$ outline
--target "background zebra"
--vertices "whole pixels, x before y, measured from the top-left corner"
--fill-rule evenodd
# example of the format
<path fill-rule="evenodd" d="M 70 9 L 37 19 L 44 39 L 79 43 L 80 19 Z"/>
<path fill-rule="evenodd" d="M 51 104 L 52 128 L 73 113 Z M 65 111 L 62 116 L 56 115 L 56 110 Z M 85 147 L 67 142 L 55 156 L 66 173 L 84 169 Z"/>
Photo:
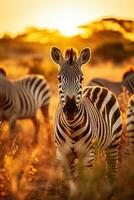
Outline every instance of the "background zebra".
<path fill-rule="evenodd" d="M 134 95 L 132 95 L 128 103 L 127 114 L 127 124 L 128 140 L 128 149 L 130 152 L 128 153 L 133 152 L 134 152 Z"/>
<path fill-rule="evenodd" d="M 117 96 L 122 92 L 122 82 L 116 82 L 112 81 L 102 78 L 94 78 L 90 80 L 87 85 L 90 86 L 100 86 L 105 87 L 107 88 Z"/>
<path fill-rule="evenodd" d="M 133 68 L 130 68 L 130 70 L 126 72 L 123 76 L 122 83 L 122 87 L 125 87 L 128 91 L 130 95 L 134 94 L 134 72 Z"/>
<path fill-rule="evenodd" d="M 90 86 L 95 86 L 97 85 L 108 88 L 111 91 L 118 97 L 121 93 L 122 91 L 123 93 L 123 87 L 128 91 L 130 95 L 134 93 L 134 71 L 131 67 L 131 69 L 125 73 L 124 74 L 122 80 L 123 81 L 117 82 L 112 81 L 102 78 L 94 78 L 89 81 L 87 85 Z"/>
<path fill-rule="evenodd" d="M 121 116 L 118 103 L 116 99 L 111 92 L 104 88 L 99 86 L 93 87 L 87 87 L 84 93 L 84 97 L 82 97 L 82 86 L 83 74 L 81 70 L 81 65 L 86 64 L 90 57 L 90 51 L 87 47 L 81 52 L 79 57 L 77 58 L 76 54 L 73 49 L 67 50 L 65 54 L 65 59 L 61 54 L 60 50 L 53 46 L 51 53 L 52 58 L 59 67 L 59 72 L 58 76 L 59 82 L 59 104 L 55 114 L 54 126 L 56 150 L 57 159 L 59 164 L 65 169 L 66 173 L 70 176 L 71 180 L 75 180 L 77 176 L 77 161 L 79 158 L 83 158 L 83 162 L 86 167 L 91 168 L 94 162 L 95 145 L 96 141 L 100 150 L 105 150 L 106 156 L 107 158 L 108 172 L 112 179 L 115 175 L 118 167 L 118 150 L 122 126 L 121 120 Z"/>
<path fill-rule="evenodd" d="M 11 81 L 7 79 L 5 71 L 2 69 L 0 69 L 0 121 L 8 120 L 9 126 L 10 137 L 12 140 L 15 136 L 15 124 L 17 119 L 23 119 L 30 118 L 32 121 L 36 129 L 33 141 L 34 144 L 38 143 L 37 142 L 39 127 L 39 123 L 37 117 L 36 118 L 37 109 L 40 108 L 44 117 L 46 122 L 48 122 L 48 110 L 50 98 L 50 91 L 49 86 L 47 82 L 44 78 L 43 76 L 29 75 L 21 79 L 15 81 Z"/>

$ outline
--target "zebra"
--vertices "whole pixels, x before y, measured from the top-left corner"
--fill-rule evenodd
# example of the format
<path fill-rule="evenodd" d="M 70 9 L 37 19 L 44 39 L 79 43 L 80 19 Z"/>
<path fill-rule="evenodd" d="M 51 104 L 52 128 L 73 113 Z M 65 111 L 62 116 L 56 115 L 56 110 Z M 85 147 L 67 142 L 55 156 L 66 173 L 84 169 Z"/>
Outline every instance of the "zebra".
<path fill-rule="evenodd" d="M 50 88 L 47 82 L 43 76 L 39 75 L 28 75 L 18 80 L 11 81 L 7 79 L 6 73 L 1 67 L 0 72 L 0 120 L 1 122 L 6 121 L 8 121 L 9 127 L 10 139 L 13 140 L 15 136 L 15 128 L 16 120 L 20 119 L 24 119 L 28 118 L 31 119 L 35 127 L 35 134 L 33 140 L 33 144 L 37 144 L 37 141 L 39 129 L 39 122 L 36 115 L 37 114 L 37 110 L 40 108 L 44 117 L 46 123 L 48 123 L 49 119 L 49 107 L 50 97 L 51 95 Z"/>
<path fill-rule="evenodd" d="M 122 79 L 122 87 L 125 87 L 128 91 L 130 95 L 134 94 L 134 72 L 133 68 L 130 68 L 129 71 L 125 72 Z"/>
<path fill-rule="evenodd" d="M 100 86 L 108 88 L 108 89 L 118 97 L 118 96 L 122 91 L 122 81 L 116 82 L 112 81 L 102 78 L 94 78 L 90 80 L 87 85 L 90 86 Z"/>
<path fill-rule="evenodd" d="M 130 98 L 128 104 L 127 113 L 126 122 L 127 126 L 128 140 L 128 148 L 127 146 L 128 154 L 131 154 L 129 153 L 134 152 L 134 93 Z"/>
<path fill-rule="evenodd" d="M 107 160 L 108 172 L 108 176 L 113 180 L 116 175 L 118 167 L 118 150 L 120 139 L 122 127 L 121 115 L 118 103 L 115 96 L 107 89 L 103 87 L 97 86 L 87 87 L 83 93 L 82 85 L 83 75 L 81 70 L 81 66 L 87 63 L 90 57 L 90 49 L 86 48 L 82 50 L 78 58 L 75 52 L 72 48 L 65 51 L 65 59 L 62 55 L 61 51 L 57 47 L 52 47 L 51 52 L 51 56 L 54 62 L 59 65 L 59 71 L 58 75 L 59 85 L 59 103 L 57 109 L 55 113 L 54 122 L 54 134 L 56 150 L 56 154 L 57 160 L 62 169 L 64 175 L 66 175 L 71 181 L 75 182 L 78 176 L 76 168 L 77 168 L 77 161 L 82 157 L 84 166 L 88 168 L 92 168 L 94 162 L 95 156 L 95 143 L 97 142 L 99 146 L 100 151 L 105 150 Z"/>
<path fill-rule="evenodd" d="M 94 78 L 92 79 L 88 82 L 87 86 L 93 86 L 97 85 L 108 88 L 111 92 L 115 94 L 117 98 L 123 91 L 123 87 L 124 88 L 128 91 L 128 95 L 129 93 L 130 95 L 134 93 L 134 71 L 131 67 L 130 70 L 124 73 L 124 74 L 121 81 L 116 82 L 112 81 L 102 78 Z"/>

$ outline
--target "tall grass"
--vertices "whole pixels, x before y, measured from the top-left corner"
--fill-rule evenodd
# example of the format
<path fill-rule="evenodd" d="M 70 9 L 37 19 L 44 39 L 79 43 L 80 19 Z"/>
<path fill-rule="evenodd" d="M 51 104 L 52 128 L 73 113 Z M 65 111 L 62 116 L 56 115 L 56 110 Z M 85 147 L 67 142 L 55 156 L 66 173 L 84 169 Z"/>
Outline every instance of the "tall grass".
<path fill-rule="evenodd" d="M 8 152 L 4 153 L 7 147 L 7 143 L 3 141 L 8 138 L 8 130 L 7 126 L 3 125 L 1 138 L 0 145 L 0 154 L 1 156 L 4 154 L 4 166 L 0 169 L 0 200 L 59 200 L 63 199 L 88 200 L 134 200 L 134 157 L 132 156 L 128 159 L 120 164 L 118 176 L 116 181 L 112 184 L 109 183 L 106 177 L 105 156 L 97 154 L 94 167 L 92 171 L 88 173 L 83 166 L 80 160 L 78 171 L 79 171 L 78 194 L 75 196 L 71 197 L 68 191 L 61 190 L 61 181 L 59 177 L 60 172 L 56 162 L 55 153 L 55 147 L 48 143 L 48 136 L 51 134 L 53 137 L 53 117 L 57 104 L 57 100 L 58 96 L 57 87 L 55 83 L 56 77 L 56 69 L 49 79 L 52 90 L 53 91 L 50 108 L 50 122 L 49 129 L 47 129 L 43 119 L 39 112 L 40 124 L 41 122 L 38 143 L 35 148 L 31 145 L 34 132 L 34 128 L 32 125 L 32 123 L 27 120 L 22 121 L 18 122 L 18 129 L 17 127 L 18 134 L 17 141 L 12 152 Z M 95 68 L 89 69 L 88 67 L 84 67 L 85 80 L 84 85 L 91 78 L 100 75 L 104 75 L 111 78 L 113 68 Z M 128 94 L 124 90 L 123 93 L 119 96 L 119 100 L 121 107 L 123 118 L 123 123 L 124 127 L 123 138 L 121 142 L 121 152 L 125 145 L 125 141 L 127 137 L 125 125 L 126 115 L 125 116 L 127 102 L 128 98 Z M 120 80 L 124 70 L 116 69 L 116 80 Z M 1 157 L 0 162 L 2 162 Z"/>

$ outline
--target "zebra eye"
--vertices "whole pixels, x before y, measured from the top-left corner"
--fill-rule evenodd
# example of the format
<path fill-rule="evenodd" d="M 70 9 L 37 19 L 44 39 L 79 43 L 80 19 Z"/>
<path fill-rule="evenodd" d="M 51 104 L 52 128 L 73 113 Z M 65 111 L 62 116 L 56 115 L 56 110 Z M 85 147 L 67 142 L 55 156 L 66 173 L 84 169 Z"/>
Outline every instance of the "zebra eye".
<path fill-rule="evenodd" d="M 59 76 L 57 77 L 59 81 L 61 81 L 61 77 Z"/>
<path fill-rule="evenodd" d="M 84 81 L 83 80 L 83 77 L 80 77 L 80 82 Z"/>

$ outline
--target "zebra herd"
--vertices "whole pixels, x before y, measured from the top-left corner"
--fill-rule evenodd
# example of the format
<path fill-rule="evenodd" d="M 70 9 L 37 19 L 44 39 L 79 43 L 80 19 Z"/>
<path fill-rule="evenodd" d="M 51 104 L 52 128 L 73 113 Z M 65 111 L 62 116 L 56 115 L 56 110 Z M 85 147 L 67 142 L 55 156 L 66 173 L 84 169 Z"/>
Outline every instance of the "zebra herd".
<path fill-rule="evenodd" d="M 79 159 L 82 158 L 84 166 L 88 169 L 93 167 L 95 156 L 95 149 L 97 144 L 99 151 L 104 151 L 106 155 L 108 175 L 109 178 L 113 179 L 116 175 L 118 167 L 120 138 L 121 138 L 122 128 L 122 121 L 120 109 L 117 98 L 115 96 L 119 95 L 124 87 L 130 92 L 132 96 L 129 101 L 127 112 L 127 127 L 129 139 L 129 145 L 132 150 L 134 147 L 134 80 L 134 72 L 132 69 L 124 75 L 122 82 L 112 82 L 104 79 L 98 78 L 90 80 L 85 89 L 82 88 L 83 74 L 81 68 L 84 65 L 90 60 L 90 49 L 88 48 L 83 49 L 78 58 L 76 53 L 72 48 L 67 50 L 64 57 L 58 48 L 54 47 L 51 50 L 51 56 L 53 60 L 59 67 L 58 79 L 59 83 L 59 102 L 58 107 L 55 113 L 54 122 L 54 138 L 56 149 L 56 155 L 58 162 L 67 178 L 74 182 L 77 178 L 77 164 Z M 40 108 L 47 123 L 49 119 L 48 111 L 51 94 L 49 85 L 43 76 L 29 75 L 16 81 L 9 81 L 4 70 L 0 68 L 0 120 L 2 123 L 5 119 L 9 124 L 10 138 L 14 140 L 15 134 L 15 124 L 17 119 L 30 118 L 33 122 L 36 129 L 33 142 L 37 144 L 37 139 L 39 128 L 39 122 L 36 116 L 38 107 Z"/>

